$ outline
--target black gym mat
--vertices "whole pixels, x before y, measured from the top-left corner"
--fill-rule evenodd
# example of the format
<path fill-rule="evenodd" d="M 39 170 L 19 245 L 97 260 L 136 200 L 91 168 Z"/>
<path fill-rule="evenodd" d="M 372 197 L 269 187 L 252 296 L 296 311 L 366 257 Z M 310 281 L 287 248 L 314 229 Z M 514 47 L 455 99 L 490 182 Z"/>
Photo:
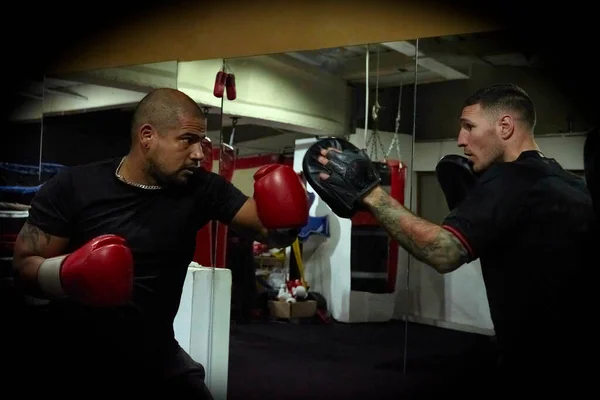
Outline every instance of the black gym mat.
<path fill-rule="evenodd" d="M 403 348 L 405 327 L 403 322 L 397 321 L 386 323 L 360 324 L 346 324 L 335 322 L 328 324 L 298 324 L 270 321 L 262 321 L 246 324 L 234 324 L 231 331 L 228 388 L 228 399 L 365 399 L 424 398 L 436 392 L 448 392 L 465 393 L 463 382 L 472 382 L 466 386 L 472 388 L 475 377 L 482 383 L 491 378 L 496 359 L 495 346 L 490 337 L 418 324 L 409 324 L 408 331 L 407 373 L 403 374 L 404 362 Z"/>

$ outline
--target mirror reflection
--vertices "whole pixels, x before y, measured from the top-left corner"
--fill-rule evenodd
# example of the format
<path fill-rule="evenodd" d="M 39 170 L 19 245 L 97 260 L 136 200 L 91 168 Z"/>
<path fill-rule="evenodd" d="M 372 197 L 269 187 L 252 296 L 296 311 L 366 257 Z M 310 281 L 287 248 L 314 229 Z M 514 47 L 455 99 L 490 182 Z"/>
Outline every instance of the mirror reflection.
<path fill-rule="evenodd" d="M 186 61 L 178 63 L 177 80 L 177 89 L 192 99 L 202 109 L 205 119 L 205 131 L 201 140 L 203 155 L 201 165 L 204 170 L 219 174 L 220 164 L 221 127 L 222 123 L 221 105 L 223 101 L 222 96 L 225 92 L 226 75 L 219 73 L 223 68 L 223 59 L 218 59 Z M 209 220 L 197 233 L 196 248 L 193 260 L 199 267 L 210 268 L 215 268 L 217 254 L 222 252 L 216 247 L 217 223 Z"/>
<path fill-rule="evenodd" d="M 515 384 L 533 390 L 544 383 L 524 371 L 523 364 L 542 372 L 543 380 L 555 377 L 570 388 L 578 371 L 569 371 L 582 342 L 570 323 L 587 307 L 577 283 L 587 262 L 580 258 L 591 238 L 590 227 L 593 216 L 584 177 L 583 147 L 587 133 L 593 126 L 565 90 L 569 82 L 558 80 L 551 61 L 542 52 L 544 44 L 519 39 L 519 32 L 496 31 L 419 39 L 419 72 L 414 156 L 416 176 L 417 214 L 427 221 L 446 226 L 461 256 L 445 267 L 426 257 L 413 261 L 411 316 L 416 323 L 443 327 L 438 343 L 446 343 L 434 350 L 435 356 L 445 358 L 439 371 L 453 367 L 459 379 L 469 382 L 474 370 L 483 382 L 491 383 L 501 373 L 511 379 L 502 389 L 517 390 Z M 431 363 L 432 343 L 416 333 L 409 337 L 409 370 Z M 565 344 L 559 356 L 548 349 Z"/>
<path fill-rule="evenodd" d="M 382 381 L 383 390 L 391 393 L 404 368 L 404 346 L 408 255 L 377 222 L 371 213 L 363 209 L 348 219 L 336 215 L 303 174 L 303 159 L 310 147 L 320 139 L 330 137 L 364 150 L 367 158 L 382 177 L 382 189 L 396 201 L 410 207 L 412 136 L 414 122 L 415 40 L 228 59 L 224 67 L 235 75 L 236 99 L 223 101 L 223 142 L 232 147 L 237 157 L 231 182 L 245 194 L 260 200 L 262 187 L 256 180 L 267 165 L 290 166 L 306 184 L 310 204 L 309 216 L 293 244 L 284 248 L 265 245 L 229 228 L 225 266 L 232 271 L 233 288 L 231 301 L 233 330 L 230 339 L 229 354 L 228 397 L 257 391 L 257 386 L 270 387 L 263 393 L 271 395 L 283 394 L 284 387 L 274 387 L 262 379 L 259 371 L 249 380 L 243 365 L 245 359 L 259 357 L 280 360 L 283 353 L 303 349 L 293 362 L 295 370 L 309 364 L 316 374 L 340 370 L 328 383 L 327 393 L 347 393 L 366 390 L 371 378 L 350 384 L 344 377 L 350 370 Z M 280 365 L 284 359 L 269 367 L 271 379 L 275 375 L 286 381 L 294 375 Z M 274 198 L 287 189 L 283 183 L 269 189 Z M 277 208 L 285 209 L 285 204 L 272 207 L 273 215 L 278 216 Z M 254 379 L 262 384 L 246 387 Z M 373 335 L 379 337 L 376 344 L 369 338 Z M 319 385 L 313 382 L 308 393 Z M 279 345 L 274 348 L 268 344 L 276 341 Z"/>
<path fill-rule="evenodd" d="M 201 203 L 195 213 L 202 215 L 202 225 L 196 233 L 194 254 L 184 282 L 179 309 L 174 321 L 175 337 L 181 347 L 202 370 L 202 374 L 194 375 L 202 387 L 209 388 L 213 396 L 219 397 L 226 389 L 226 380 L 220 379 L 222 375 L 227 373 L 226 341 L 221 333 L 228 330 L 231 276 L 228 269 L 223 268 L 223 260 L 224 244 L 222 240 L 225 225 L 220 222 L 226 210 L 218 210 L 219 204 L 226 205 L 227 201 L 233 200 L 233 195 L 228 199 L 219 196 L 229 197 L 227 192 L 215 193 L 221 184 L 201 181 L 201 186 L 210 188 L 202 195 L 208 203 Z M 207 173 L 230 180 L 224 172 L 232 170 L 234 161 L 227 158 L 230 154 L 222 145 L 221 133 L 223 121 L 221 109 L 224 98 L 232 97 L 232 88 L 227 91 L 226 86 L 232 87 L 224 71 L 223 59 L 202 60 L 183 61 L 178 63 L 177 88 L 199 106 L 204 115 L 204 129 L 201 140 L 202 158 L 200 162 L 202 169 Z"/>
<path fill-rule="evenodd" d="M 70 166 L 100 161 L 110 158 L 122 156 L 130 150 L 132 138 L 128 135 L 134 110 L 143 97 L 155 88 L 176 86 L 177 62 L 164 62 L 162 63 L 49 75 L 45 77 L 44 117 L 46 118 L 43 147 L 45 160 Z"/>
<path fill-rule="evenodd" d="M 293 362 L 320 363 L 329 370 L 354 371 L 374 378 L 384 372 L 402 380 L 402 389 L 380 385 L 381 392 L 430 393 L 441 390 L 476 390 L 477 385 L 462 387 L 474 373 L 483 383 L 493 383 L 504 373 L 520 379 L 522 370 L 513 360 L 534 361 L 527 355 L 536 354 L 535 366 L 552 365 L 540 343 L 569 337 L 563 328 L 534 343 L 532 333 L 550 321 L 560 322 L 559 311 L 578 307 L 571 289 L 577 285 L 569 277 L 567 286 L 542 286 L 527 274 L 516 281 L 523 282 L 536 293 L 534 299 L 521 292 L 521 300 L 512 301 L 525 287 L 505 281 L 493 267 L 505 259 L 506 271 L 527 270 L 527 265 L 539 265 L 532 254 L 506 239 L 486 240 L 491 255 L 477 256 L 457 228 L 442 229 L 442 224 L 451 226 L 456 210 L 446 185 L 464 187 L 459 177 L 442 178 L 447 155 L 466 155 L 478 170 L 468 175 L 474 183 L 489 161 L 516 161 L 499 154 L 537 154 L 561 176 L 563 189 L 574 195 L 570 200 L 577 211 L 569 212 L 559 206 L 554 217 L 537 213 L 537 204 L 526 206 L 534 211 L 520 237 L 534 247 L 543 245 L 540 236 L 556 244 L 554 256 L 544 258 L 544 265 L 556 265 L 541 275 L 551 277 L 571 259 L 562 249 L 578 249 L 584 255 L 593 216 L 583 178 L 583 145 L 586 133 L 592 126 L 567 97 L 534 47 L 515 41 L 516 32 L 497 31 L 364 46 L 225 60 L 236 76 L 237 99 L 223 103 L 223 115 L 232 121 L 223 127 L 223 139 L 246 157 L 238 156 L 232 182 L 256 197 L 255 175 L 265 164 L 288 163 L 297 171 L 304 171 L 303 157 L 315 142 L 326 137 L 346 140 L 364 150 L 382 178 L 383 201 L 372 203 L 368 213 L 342 217 L 334 211 L 336 200 L 326 201 L 317 180 L 307 182 L 308 193 L 315 196 L 309 212 L 309 222 L 294 245 L 284 249 L 264 247 L 255 242 L 252 260 L 249 243 L 243 243 L 233 229 L 227 253 L 233 277 L 232 321 L 236 324 L 230 339 L 229 395 L 254 389 L 243 387 L 249 371 L 240 369 L 244 359 L 271 354 L 274 360 L 286 346 L 312 349 Z M 474 122 L 468 124 L 464 101 L 484 87 L 509 83 L 535 106 L 534 138 L 514 139 L 525 133 L 527 110 L 507 106 L 513 125 L 504 137 L 504 124 L 493 125 L 486 119 L 478 124 L 489 124 L 488 135 L 496 128 L 502 134 L 497 141 L 477 142 Z M 446 264 L 439 261 L 425 237 L 415 237 L 419 225 L 441 232 L 464 256 Z M 552 311 L 526 316 L 509 304 L 528 304 L 532 310 L 543 297 L 553 303 Z M 251 142 L 239 136 L 246 118 L 259 127 Z M 578 222 L 559 235 L 553 227 L 557 218 L 566 222 L 572 217 Z M 552 190 L 539 205 L 565 204 L 566 197 L 552 198 Z M 344 392 L 328 372 L 328 386 L 338 394 Z M 491 224 L 485 224 L 484 236 L 498 234 Z M 338 108 L 343 97 L 350 99 L 345 114 Z M 258 165 L 242 168 L 244 158 L 253 159 Z M 559 236 L 567 248 L 548 236 L 550 231 Z M 351 362 L 338 352 L 343 347 L 353 357 Z M 359 382 L 350 386 L 345 382 L 347 390 L 362 390 Z M 254 276 L 241 266 L 252 265 Z M 289 322 L 309 322 L 301 328 Z M 485 217 L 499 217 L 493 209 Z M 280 345 L 273 350 L 268 345 L 275 341 Z M 509 183 L 503 195 L 514 189 Z M 276 373 L 285 374 L 279 363 Z M 572 359 L 561 356 L 561 364 Z M 574 271 L 582 264 L 576 259 Z M 312 326 L 316 332 L 307 338 Z M 513 220 L 502 220 L 501 227 Z"/>
<path fill-rule="evenodd" d="M 24 315 L 29 310 L 28 306 L 35 303 L 35 299 L 23 296 L 18 290 L 14 280 L 14 275 L 12 271 L 13 251 L 18 234 L 27 219 L 30 201 L 41 184 L 54 170 L 54 166 L 42 162 L 42 136 L 43 76 L 23 83 L 14 93 L 6 92 L 5 96 L 12 96 L 9 100 L 12 107 L 3 114 L 3 142 L 0 148 L 0 292 L 3 315 L 7 316 L 9 321 L 22 321 L 28 319 Z M 14 339 L 18 338 L 19 331 Z"/>

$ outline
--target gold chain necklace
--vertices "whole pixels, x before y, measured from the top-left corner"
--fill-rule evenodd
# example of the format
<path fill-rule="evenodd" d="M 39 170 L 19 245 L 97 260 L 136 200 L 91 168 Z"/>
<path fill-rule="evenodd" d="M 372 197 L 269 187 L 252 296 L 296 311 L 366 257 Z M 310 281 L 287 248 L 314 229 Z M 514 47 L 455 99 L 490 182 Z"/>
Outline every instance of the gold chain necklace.
<path fill-rule="evenodd" d="M 118 179 L 127 184 L 133 186 L 143 189 L 148 190 L 157 190 L 162 189 L 162 187 L 158 185 L 150 185 L 140 184 L 132 182 L 127 181 L 126 179 L 119 174 L 120 169 L 125 159 L 125 157 L 123 157 L 120 162 L 116 170 L 115 171 L 115 175 Z"/>

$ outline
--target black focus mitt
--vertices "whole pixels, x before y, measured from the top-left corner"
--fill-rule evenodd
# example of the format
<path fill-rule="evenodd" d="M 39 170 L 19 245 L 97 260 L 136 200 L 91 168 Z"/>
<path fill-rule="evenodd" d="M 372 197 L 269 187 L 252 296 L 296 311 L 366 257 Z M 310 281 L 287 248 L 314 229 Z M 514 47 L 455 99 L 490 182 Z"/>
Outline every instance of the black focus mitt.
<path fill-rule="evenodd" d="M 467 158 L 459 155 L 447 155 L 442 157 L 436 166 L 436 176 L 439 184 L 445 196 L 447 204 L 450 210 L 455 209 L 466 197 L 468 193 L 476 184 L 478 180 L 477 176 L 474 172 Z"/>
<path fill-rule="evenodd" d="M 340 138 L 325 138 L 314 143 L 306 152 L 303 159 L 303 173 L 307 181 L 336 215 L 342 218 L 349 218 L 362 208 L 361 198 L 381 182 L 381 177 L 364 150 L 358 148 L 347 140 Z M 335 149 L 328 152 L 326 157 L 329 162 L 325 165 L 321 164 L 318 159 L 321 155 L 321 149 Z M 328 179 L 323 179 L 319 176 L 323 173 L 329 175 Z"/>

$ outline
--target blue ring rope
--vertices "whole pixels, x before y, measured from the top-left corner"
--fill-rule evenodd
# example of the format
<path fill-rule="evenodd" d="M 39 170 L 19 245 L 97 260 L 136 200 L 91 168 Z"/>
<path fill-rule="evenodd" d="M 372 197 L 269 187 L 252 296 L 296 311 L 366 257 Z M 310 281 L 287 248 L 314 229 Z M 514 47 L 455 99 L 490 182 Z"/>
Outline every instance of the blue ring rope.
<path fill-rule="evenodd" d="M 40 168 L 38 165 L 31 165 L 12 163 L 2 162 L 0 165 L 0 169 L 1 169 L 26 175 L 38 175 Z M 41 171 L 44 173 L 56 173 L 66 166 L 60 164 L 54 163 L 41 163 Z"/>
<path fill-rule="evenodd" d="M 0 162 L 0 170 L 3 170 L 17 173 L 23 175 L 38 175 L 40 171 L 40 165 L 31 165 L 14 163 Z M 0 185 L 0 193 L 9 193 L 25 195 L 35 193 L 42 187 L 43 183 L 35 186 L 4 186 Z M 64 165 L 53 163 L 41 163 L 41 172 L 48 174 L 55 174 L 65 167 Z"/>
<path fill-rule="evenodd" d="M 29 194 L 36 193 L 42 186 L 44 184 L 39 184 L 41 185 L 33 186 L 0 186 L 0 193 L 8 193 Z"/>

